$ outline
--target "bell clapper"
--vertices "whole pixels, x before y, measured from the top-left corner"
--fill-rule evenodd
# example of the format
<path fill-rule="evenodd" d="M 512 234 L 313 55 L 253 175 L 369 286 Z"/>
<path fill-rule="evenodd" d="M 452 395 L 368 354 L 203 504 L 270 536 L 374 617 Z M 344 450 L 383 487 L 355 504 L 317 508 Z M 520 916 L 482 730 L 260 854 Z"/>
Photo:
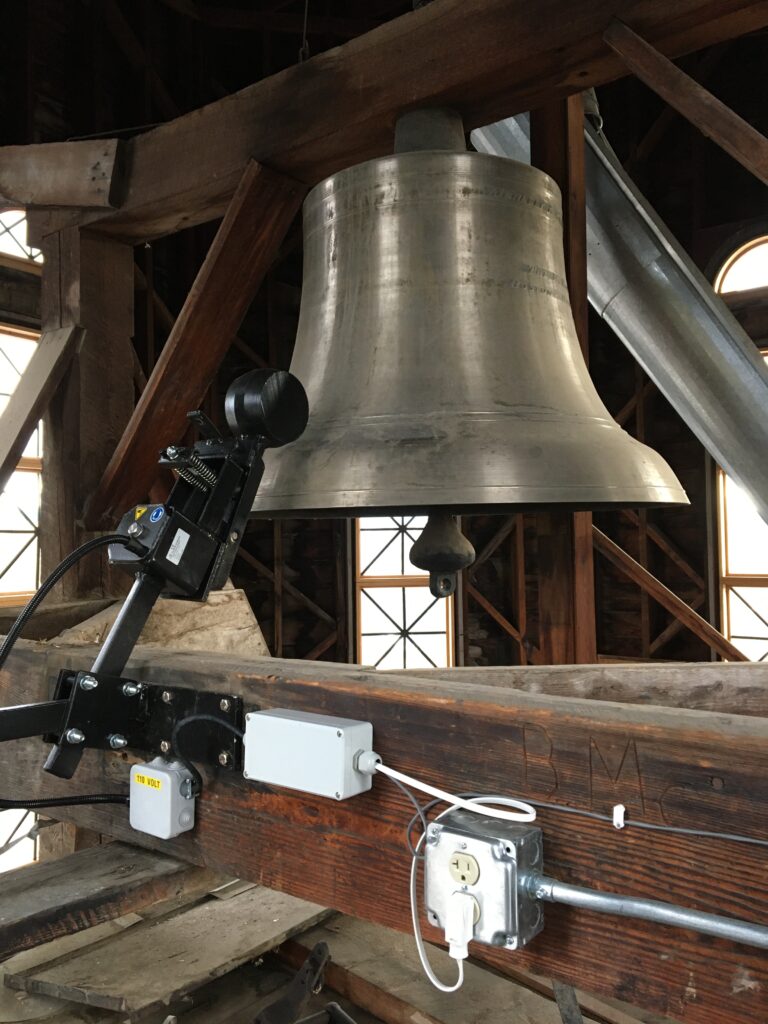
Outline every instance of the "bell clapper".
<path fill-rule="evenodd" d="M 473 546 L 460 530 L 455 516 L 448 512 L 432 512 L 428 518 L 427 524 L 411 550 L 409 558 L 413 565 L 430 573 L 430 592 L 437 598 L 449 597 L 456 589 L 458 572 L 470 566 L 475 560 L 476 554 Z"/>

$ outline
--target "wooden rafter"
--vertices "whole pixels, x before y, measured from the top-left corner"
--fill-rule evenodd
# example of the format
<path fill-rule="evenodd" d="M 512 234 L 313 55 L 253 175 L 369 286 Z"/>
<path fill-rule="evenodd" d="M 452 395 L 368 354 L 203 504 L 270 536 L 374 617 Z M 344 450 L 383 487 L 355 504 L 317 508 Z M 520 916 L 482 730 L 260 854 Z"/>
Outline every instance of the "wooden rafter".
<path fill-rule="evenodd" d="M 604 36 L 605 40 L 622 59 L 629 70 L 698 128 L 704 134 L 728 153 L 765 184 L 768 184 L 768 139 L 747 122 L 669 60 L 653 46 L 622 22 L 615 20 L 609 27 Z"/>
<path fill-rule="evenodd" d="M 119 214 L 93 219 L 95 229 L 137 240 L 165 234 L 222 215 L 250 158 L 309 184 L 361 160 L 391 152 L 396 113 L 411 106 L 451 105 L 461 112 L 469 129 L 621 77 L 627 68 L 602 39 L 613 17 L 627 15 L 627 0 L 606 0 L 598 5 L 586 0 L 538 0 L 533 18 L 529 0 L 441 0 L 389 22 L 341 46 L 129 141 L 130 174 L 126 199 Z M 768 25 L 768 6 L 748 0 L 677 0 L 673 8 L 652 0 L 640 0 L 631 6 L 632 25 L 666 55 L 678 56 Z M 47 232 L 72 221 L 65 215 L 49 218 Z"/>
<path fill-rule="evenodd" d="M 157 474 L 157 450 L 183 435 L 187 412 L 198 407 L 231 341 L 300 205 L 304 191 L 303 187 L 252 162 L 247 168 L 232 202 L 124 433 L 87 508 L 87 521 L 95 528 L 146 496 Z"/>
<path fill-rule="evenodd" d="M 125 167 L 124 159 L 125 143 L 112 139 L 103 139 L 93 141 L 52 143 L 3 147 L 0 151 L 0 210 L 3 206 L 36 207 L 65 206 L 78 207 L 84 210 L 91 208 L 112 208 L 118 206 L 122 198 Z"/>

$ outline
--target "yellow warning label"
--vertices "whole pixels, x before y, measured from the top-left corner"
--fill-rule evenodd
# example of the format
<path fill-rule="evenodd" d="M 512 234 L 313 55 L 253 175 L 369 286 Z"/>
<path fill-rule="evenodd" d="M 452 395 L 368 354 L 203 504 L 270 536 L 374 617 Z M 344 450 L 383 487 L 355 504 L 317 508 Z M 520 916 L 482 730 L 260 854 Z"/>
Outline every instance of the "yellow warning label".
<path fill-rule="evenodd" d="M 138 772 L 134 774 L 134 781 L 149 788 L 160 791 L 162 787 L 162 781 L 158 779 L 144 775 Z"/>
<path fill-rule="evenodd" d="M 148 507 L 139 505 L 135 508 L 134 513 L 135 517 L 135 521 L 140 519 L 148 510 Z"/>

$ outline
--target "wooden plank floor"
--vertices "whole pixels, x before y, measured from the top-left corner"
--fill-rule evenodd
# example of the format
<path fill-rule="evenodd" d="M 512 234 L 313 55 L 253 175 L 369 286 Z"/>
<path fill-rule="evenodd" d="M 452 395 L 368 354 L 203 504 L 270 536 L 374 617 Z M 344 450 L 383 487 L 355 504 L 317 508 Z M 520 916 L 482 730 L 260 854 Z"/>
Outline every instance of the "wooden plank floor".
<path fill-rule="evenodd" d="M 210 900 L 152 922 L 144 922 L 110 938 L 107 945 L 99 943 L 22 971 L 6 970 L 4 983 L 9 987 L 119 1012 L 131 1021 L 139 1021 L 162 1009 L 181 1005 L 189 992 L 251 960 L 328 915 L 326 908 L 258 886 L 227 900 Z"/>
<path fill-rule="evenodd" d="M 0 886 L 0 957 L 47 942 L 59 936 L 69 934 L 186 893 L 202 893 L 214 885 L 218 876 L 214 872 L 194 866 L 168 855 L 118 843 L 110 843 L 63 858 L 31 865 L 21 871 L 10 872 L 3 877 Z"/>

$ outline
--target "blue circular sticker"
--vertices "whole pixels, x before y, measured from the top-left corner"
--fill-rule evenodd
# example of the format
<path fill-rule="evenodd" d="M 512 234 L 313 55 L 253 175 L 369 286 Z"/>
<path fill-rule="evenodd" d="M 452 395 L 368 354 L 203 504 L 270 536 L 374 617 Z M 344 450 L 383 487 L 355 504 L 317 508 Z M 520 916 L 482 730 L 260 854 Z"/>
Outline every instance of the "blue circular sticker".
<path fill-rule="evenodd" d="M 161 506 L 154 508 L 150 515 L 150 521 L 153 523 L 160 521 L 163 517 L 165 513 L 164 507 Z"/>

